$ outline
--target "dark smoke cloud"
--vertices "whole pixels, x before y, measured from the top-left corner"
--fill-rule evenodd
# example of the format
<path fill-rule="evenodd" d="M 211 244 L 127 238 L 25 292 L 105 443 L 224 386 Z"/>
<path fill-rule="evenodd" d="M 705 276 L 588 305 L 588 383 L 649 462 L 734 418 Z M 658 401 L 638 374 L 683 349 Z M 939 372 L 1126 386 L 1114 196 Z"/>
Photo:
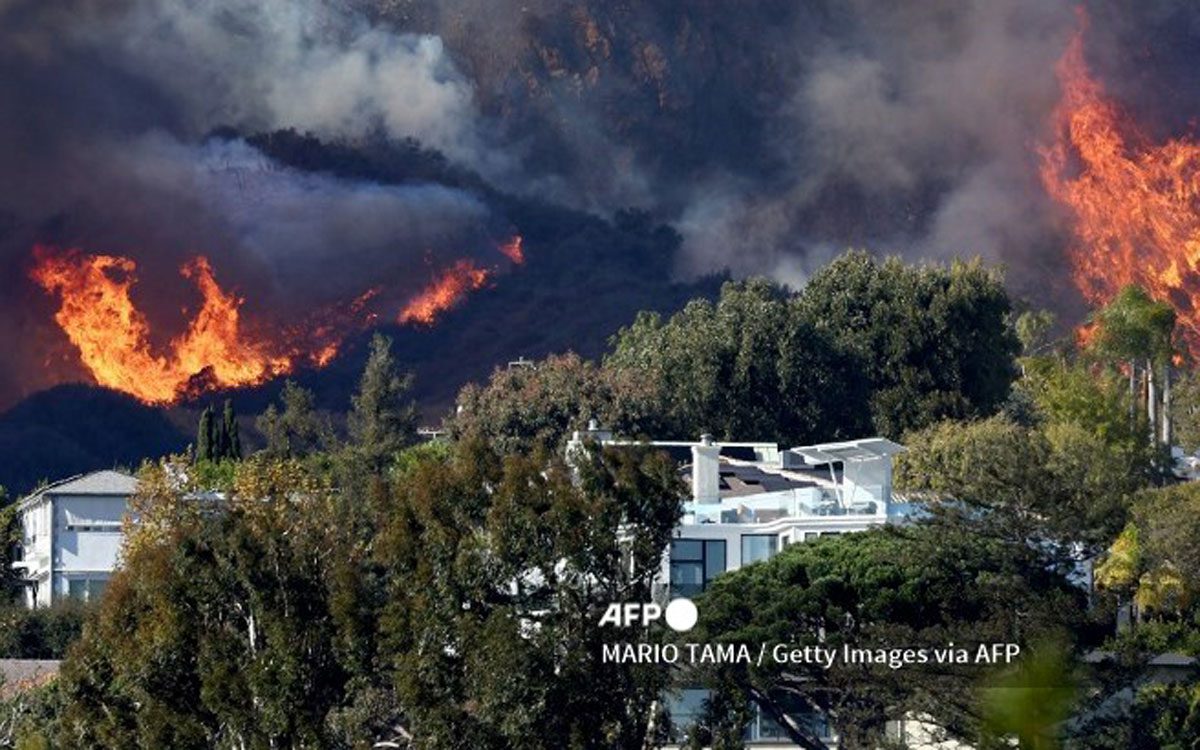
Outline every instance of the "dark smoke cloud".
<path fill-rule="evenodd" d="M 491 252 L 492 228 L 508 225 L 468 192 L 439 186 L 388 187 L 283 169 L 241 141 L 205 139 L 213 127 L 229 125 L 244 133 L 291 127 L 329 140 L 414 137 L 504 189 L 604 214 L 629 206 L 644 207 L 684 235 L 677 270 L 683 278 L 727 268 L 737 274 L 765 273 L 797 286 L 846 246 L 938 259 L 977 254 L 1006 263 L 1014 289 L 1045 304 L 1067 296 L 1057 213 L 1037 183 L 1036 152 L 1058 93 L 1052 67 L 1078 23 L 1070 2 L 967 0 L 891 3 L 874 0 L 649 2 L 561 0 L 0 0 L 0 263 L 0 295 L 0 333 L 16 350 L 0 370 L 0 401 L 65 376 L 70 351 L 46 353 L 52 304 L 24 278 L 30 244 L 39 239 L 134 256 L 143 270 L 143 294 L 150 309 L 177 310 L 179 261 L 200 251 L 262 311 L 282 313 L 357 294 L 374 283 L 390 284 L 398 296 L 428 275 L 428 265 L 465 253 Z M 1181 2 L 1137 4 L 1092 0 L 1088 53 L 1112 89 L 1174 133 L 1200 105 L 1192 57 L 1172 51 L 1192 45 L 1200 16 Z"/>
<path fill-rule="evenodd" d="M 298 172 L 275 164 L 242 141 L 205 138 L 214 127 L 231 125 L 245 132 L 291 127 L 330 139 L 414 137 L 464 163 L 498 166 L 482 146 L 469 82 L 457 72 L 437 37 L 374 28 L 360 14 L 314 0 L 115 0 L 0 0 L 0 264 L 0 292 L 9 303 L 0 308 L 0 335 L 16 349 L 0 370 L 0 404 L 57 380 L 83 376 L 50 318 L 55 306 L 27 278 L 31 245 L 38 241 L 131 257 L 139 264 L 138 302 L 151 318 L 183 326 L 179 302 L 196 296 L 177 271 L 185 260 L 199 253 L 212 258 L 219 282 L 246 297 L 248 311 L 284 323 L 321 305 L 346 301 L 377 285 L 385 289 L 378 302 L 388 315 L 450 258 L 492 252 L 490 230 L 499 221 L 474 195 L 438 185 L 385 186 Z"/>
<path fill-rule="evenodd" d="M 705 271 L 728 266 L 740 274 L 766 270 L 798 286 L 828 258 L 831 243 L 837 250 L 854 243 L 880 251 L 936 258 L 980 254 L 994 261 L 1011 260 L 1018 275 L 1029 267 L 1028 256 L 1045 249 L 1053 228 L 1036 177 L 1036 149 L 1057 94 L 1052 67 L 1076 21 L 1067 5 L 1021 0 L 1010 2 L 892 4 L 857 2 L 853 31 L 810 51 L 792 93 L 774 117 L 775 153 L 788 167 L 788 177 L 768 191 L 731 184 L 717 176 L 683 213 L 686 270 Z"/>

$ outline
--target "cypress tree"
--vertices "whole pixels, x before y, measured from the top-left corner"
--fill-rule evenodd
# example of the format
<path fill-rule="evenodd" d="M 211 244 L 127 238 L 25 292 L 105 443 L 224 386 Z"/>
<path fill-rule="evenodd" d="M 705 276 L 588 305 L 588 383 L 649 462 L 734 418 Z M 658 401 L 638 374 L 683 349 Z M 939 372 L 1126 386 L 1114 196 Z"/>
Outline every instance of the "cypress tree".
<path fill-rule="evenodd" d="M 371 351 L 357 392 L 352 398 L 352 409 L 348 417 L 348 428 L 352 445 L 375 470 L 380 470 L 396 451 L 416 442 L 417 411 L 409 395 L 412 383 L 412 375 L 401 372 L 391 350 L 391 338 L 376 333 L 371 344 Z"/>
<path fill-rule="evenodd" d="M 228 458 L 232 460 L 240 460 L 242 456 L 239 428 L 233 404 L 231 399 L 227 399 L 224 404 L 223 423 L 224 458 Z"/>
<path fill-rule="evenodd" d="M 211 406 L 207 406 L 200 415 L 197 438 L 196 461 L 208 461 L 214 459 L 214 414 Z"/>

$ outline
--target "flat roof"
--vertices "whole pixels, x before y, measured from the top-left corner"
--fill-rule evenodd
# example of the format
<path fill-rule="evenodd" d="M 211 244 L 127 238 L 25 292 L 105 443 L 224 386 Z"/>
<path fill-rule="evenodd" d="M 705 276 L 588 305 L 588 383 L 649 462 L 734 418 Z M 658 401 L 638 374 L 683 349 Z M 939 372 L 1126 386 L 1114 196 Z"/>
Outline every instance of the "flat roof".
<path fill-rule="evenodd" d="M 810 464 L 822 464 L 838 462 L 849 462 L 870 460 L 889 457 L 906 450 L 904 446 L 884 438 L 877 437 L 856 440 L 795 447 L 788 451 L 800 455 Z"/>

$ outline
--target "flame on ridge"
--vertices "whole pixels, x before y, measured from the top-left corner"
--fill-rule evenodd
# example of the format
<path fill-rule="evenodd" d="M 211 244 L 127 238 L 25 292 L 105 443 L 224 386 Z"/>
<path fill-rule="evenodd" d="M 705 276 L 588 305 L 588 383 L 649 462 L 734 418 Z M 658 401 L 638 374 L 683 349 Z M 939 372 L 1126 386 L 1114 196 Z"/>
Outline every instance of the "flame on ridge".
<path fill-rule="evenodd" d="M 1169 302 L 1177 312 L 1181 332 L 1194 352 L 1200 350 L 1200 145 L 1191 136 L 1156 143 L 1107 96 L 1104 86 L 1092 77 L 1084 58 L 1083 40 L 1088 20 L 1080 10 L 1081 24 L 1055 67 L 1062 95 L 1052 115 L 1056 142 L 1039 150 L 1041 181 L 1050 196 L 1069 209 L 1074 237 L 1068 250 L 1074 284 L 1091 304 L 1107 304 L 1125 285 L 1139 285 L 1155 298 Z"/>

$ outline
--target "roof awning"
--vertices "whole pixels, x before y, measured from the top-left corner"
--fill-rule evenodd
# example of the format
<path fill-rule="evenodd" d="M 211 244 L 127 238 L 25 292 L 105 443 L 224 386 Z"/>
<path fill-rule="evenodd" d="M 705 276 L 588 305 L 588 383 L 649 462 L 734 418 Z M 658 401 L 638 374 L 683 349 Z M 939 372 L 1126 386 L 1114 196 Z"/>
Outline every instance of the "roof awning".
<path fill-rule="evenodd" d="M 790 448 L 790 452 L 800 455 L 810 464 L 824 464 L 836 462 L 846 463 L 879 459 L 889 457 L 905 450 L 905 446 L 883 438 L 869 438 L 857 440 Z"/>

